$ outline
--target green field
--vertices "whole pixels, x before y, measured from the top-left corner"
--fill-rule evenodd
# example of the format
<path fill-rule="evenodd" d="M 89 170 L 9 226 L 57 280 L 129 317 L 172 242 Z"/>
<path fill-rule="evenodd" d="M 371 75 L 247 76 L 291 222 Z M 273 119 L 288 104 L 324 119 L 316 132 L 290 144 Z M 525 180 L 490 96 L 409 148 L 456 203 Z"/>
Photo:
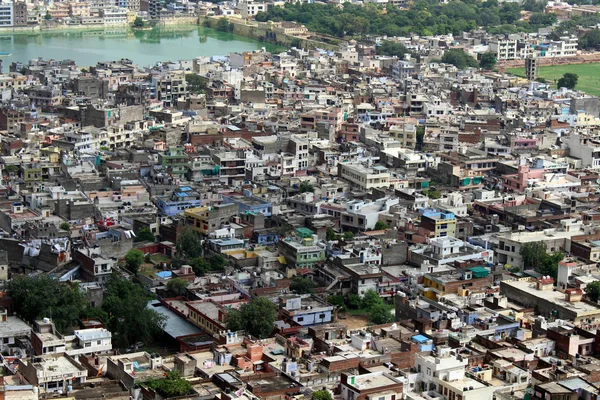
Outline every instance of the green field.
<path fill-rule="evenodd" d="M 546 79 L 550 83 L 556 84 L 557 80 L 562 77 L 564 73 L 576 73 L 579 77 L 578 83 L 576 89 L 580 90 L 592 95 L 600 96 L 600 63 L 590 63 L 588 64 L 580 64 L 562 65 L 539 67 L 538 77 Z M 519 76 L 525 76 L 525 68 L 508 68 L 506 72 Z"/>

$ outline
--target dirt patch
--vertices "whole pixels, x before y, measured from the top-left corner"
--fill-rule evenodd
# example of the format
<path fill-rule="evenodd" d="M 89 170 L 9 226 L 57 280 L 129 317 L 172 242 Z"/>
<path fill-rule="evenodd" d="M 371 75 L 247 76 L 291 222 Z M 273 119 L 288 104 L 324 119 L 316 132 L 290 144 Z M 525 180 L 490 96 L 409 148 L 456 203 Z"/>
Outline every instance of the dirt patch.
<path fill-rule="evenodd" d="M 345 324 L 349 330 L 359 329 L 368 325 L 368 317 L 363 315 L 353 315 L 347 314 L 345 319 L 339 319 L 338 323 L 339 322 Z"/>

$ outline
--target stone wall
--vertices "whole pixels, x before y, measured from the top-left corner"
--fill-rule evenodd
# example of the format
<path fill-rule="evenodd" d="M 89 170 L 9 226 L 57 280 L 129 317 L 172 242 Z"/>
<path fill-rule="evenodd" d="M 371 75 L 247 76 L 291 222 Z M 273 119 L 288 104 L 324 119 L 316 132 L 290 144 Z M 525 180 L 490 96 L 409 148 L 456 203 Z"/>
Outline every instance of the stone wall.
<path fill-rule="evenodd" d="M 252 22 L 247 24 L 242 21 L 230 18 L 229 20 L 233 25 L 233 33 L 266 42 L 273 43 L 284 46 L 290 46 L 293 40 L 299 40 L 301 48 L 313 49 L 318 48 L 335 51 L 339 47 L 335 44 L 330 44 L 303 37 L 297 37 L 277 32 L 273 29 L 269 23 Z M 199 24 L 213 28 L 215 28 L 217 22 L 220 17 L 199 17 Z"/>

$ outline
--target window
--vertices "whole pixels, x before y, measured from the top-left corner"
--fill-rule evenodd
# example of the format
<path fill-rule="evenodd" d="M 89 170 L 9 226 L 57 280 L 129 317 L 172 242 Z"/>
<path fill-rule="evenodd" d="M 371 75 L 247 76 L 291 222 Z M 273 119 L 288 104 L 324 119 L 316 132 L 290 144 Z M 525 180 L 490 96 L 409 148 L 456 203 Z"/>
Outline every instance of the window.
<path fill-rule="evenodd" d="M 302 317 L 298 317 L 297 320 L 297 322 L 303 322 L 304 320 L 304 318 Z"/>

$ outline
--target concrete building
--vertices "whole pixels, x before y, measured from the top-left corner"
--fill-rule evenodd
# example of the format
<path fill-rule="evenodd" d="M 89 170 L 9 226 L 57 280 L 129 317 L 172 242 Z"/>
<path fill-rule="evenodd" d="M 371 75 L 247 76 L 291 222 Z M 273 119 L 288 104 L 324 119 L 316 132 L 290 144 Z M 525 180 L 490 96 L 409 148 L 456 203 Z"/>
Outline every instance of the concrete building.
<path fill-rule="evenodd" d="M 389 186 L 390 173 L 389 173 L 387 168 L 379 165 L 372 167 L 366 167 L 361 164 L 340 163 L 338 166 L 338 176 L 343 179 L 349 181 L 354 188 L 367 192 L 374 188 L 387 187 Z"/>
<path fill-rule="evenodd" d="M 554 279 L 545 277 L 535 280 L 529 278 L 513 281 L 501 281 L 500 285 L 501 293 L 505 294 L 509 299 L 526 307 L 535 307 L 538 315 L 559 318 L 565 320 L 572 321 L 577 326 L 584 324 L 589 326 L 594 329 L 600 321 L 600 306 L 581 300 L 581 294 L 574 296 L 567 290 L 565 292 L 554 290 Z"/>

